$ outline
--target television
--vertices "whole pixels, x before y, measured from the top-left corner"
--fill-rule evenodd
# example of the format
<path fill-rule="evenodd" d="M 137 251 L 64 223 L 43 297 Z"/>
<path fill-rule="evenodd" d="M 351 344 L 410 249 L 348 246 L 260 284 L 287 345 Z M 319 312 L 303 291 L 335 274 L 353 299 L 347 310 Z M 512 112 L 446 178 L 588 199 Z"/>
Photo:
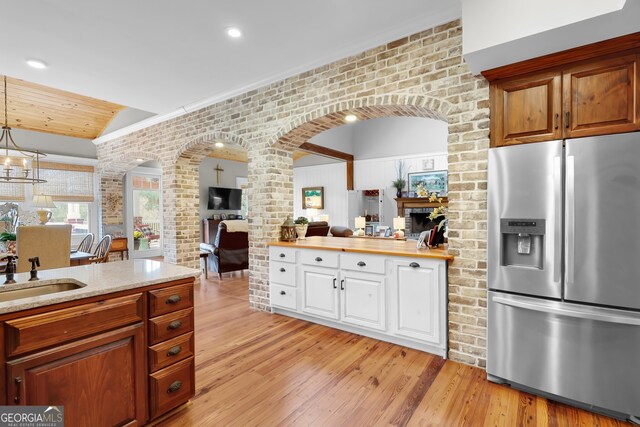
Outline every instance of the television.
<path fill-rule="evenodd" d="M 241 210 L 241 204 L 242 190 L 240 189 L 213 187 L 209 187 L 208 198 L 208 209 L 215 210 Z"/>

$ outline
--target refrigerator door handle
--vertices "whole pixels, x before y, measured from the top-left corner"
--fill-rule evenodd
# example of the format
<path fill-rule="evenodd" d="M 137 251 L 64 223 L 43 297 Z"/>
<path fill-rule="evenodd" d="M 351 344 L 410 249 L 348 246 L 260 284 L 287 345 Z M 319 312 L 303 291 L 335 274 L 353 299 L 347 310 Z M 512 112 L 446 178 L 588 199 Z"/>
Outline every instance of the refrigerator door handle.
<path fill-rule="evenodd" d="M 574 283 L 574 272 L 575 262 L 574 258 L 575 252 L 575 160 L 574 156 L 567 156 L 566 163 L 566 204 L 565 209 L 566 217 L 565 221 L 566 233 L 566 285 L 568 286 Z"/>
<path fill-rule="evenodd" d="M 554 190 L 554 208 L 555 212 L 554 219 L 554 255 L 553 278 L 554 282 L 560 284 L 561 278 L 561 260 L 562 251 L 561 247 L 562 243 L 562 166 L 562 160 L 560 156 L 556 156 L 553 160 Z"/>
<path fill-rule="evenodd" d="M 622 314 L 602 314 L 582 309 L 578 307 L 573 308 L 563 307 L 557 307 L 561 303 L 533 302 L 513 296 L 506 298 L 495 296 L 492 299 L 493 302 L 504 305 L 547 313 L 568 317 L 598 321 L 611 323 L 640 326 L 640 317 L 626 316 Z"/>

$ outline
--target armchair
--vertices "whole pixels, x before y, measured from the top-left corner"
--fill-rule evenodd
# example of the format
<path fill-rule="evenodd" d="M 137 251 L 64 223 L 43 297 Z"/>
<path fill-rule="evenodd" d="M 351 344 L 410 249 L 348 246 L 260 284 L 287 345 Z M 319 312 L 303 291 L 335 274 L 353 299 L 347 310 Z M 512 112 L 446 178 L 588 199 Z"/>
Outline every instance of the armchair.
<path fill-rule="evenodd" d="M 220 279 L 222 273 L 248 269 L 248 226 L 246 220 L 227 220 L 221 222 L 218 226 L 218 231 L 213 245 L 205 243 L 200 243 L 200 249 L 211 252 L 207 259 L 208 269 L 217 273 Z"/>

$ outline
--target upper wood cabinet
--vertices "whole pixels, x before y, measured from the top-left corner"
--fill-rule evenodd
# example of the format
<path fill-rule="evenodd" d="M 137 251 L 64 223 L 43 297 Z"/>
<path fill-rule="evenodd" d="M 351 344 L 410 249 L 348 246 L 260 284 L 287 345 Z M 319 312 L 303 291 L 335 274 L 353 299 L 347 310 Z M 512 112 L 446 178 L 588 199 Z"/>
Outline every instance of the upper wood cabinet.
<path fill-rule="evenodd" d="M 638 84 L 639 80 L 638 55 L 628 55 L 623 57 L 597 61 L 570 68 L 563 73 L 563 97 L 565 116 L 565 137 L 569 138 L 610 133 L 617 133 L 638 130 L 640 126 L 638 107 Z"/>
<path fill-rule="evenodd" d="M 560 127 L 561 99 L 561 74 L 557 72 L 540 74 L 523 78 L 498 82 L 491 87 L 491 133 L 492 139 L 500 143 L 496 145 L 506 145 L 549 140 L 562 138 L 562 131 Z"/>
<path fill-rule="evenodd" d="M 618 133 L 640 130 L 640 33 L 630 36 L 623 52 L 615 53 L 613 41 L 604 42 L 593 49 L 602 56 L 592 56 L 588 46 L 503 67 L 483 73 L 490 81 L 491 135 L 491 147 L 502 146 L 559 139 Z"/>

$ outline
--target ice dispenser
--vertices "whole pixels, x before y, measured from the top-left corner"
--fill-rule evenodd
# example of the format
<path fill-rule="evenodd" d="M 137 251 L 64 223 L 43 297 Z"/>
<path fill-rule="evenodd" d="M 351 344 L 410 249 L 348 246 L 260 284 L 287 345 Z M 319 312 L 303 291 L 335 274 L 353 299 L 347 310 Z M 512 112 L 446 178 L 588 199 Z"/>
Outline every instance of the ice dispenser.
<path fill-rule="evenodd" d="M 501 245 L 502 255 L 501 260 L 502 266 L 508 266 L 543 269 L 544 249 L 545 223 L 545 219 L 501 219 Z"/>

